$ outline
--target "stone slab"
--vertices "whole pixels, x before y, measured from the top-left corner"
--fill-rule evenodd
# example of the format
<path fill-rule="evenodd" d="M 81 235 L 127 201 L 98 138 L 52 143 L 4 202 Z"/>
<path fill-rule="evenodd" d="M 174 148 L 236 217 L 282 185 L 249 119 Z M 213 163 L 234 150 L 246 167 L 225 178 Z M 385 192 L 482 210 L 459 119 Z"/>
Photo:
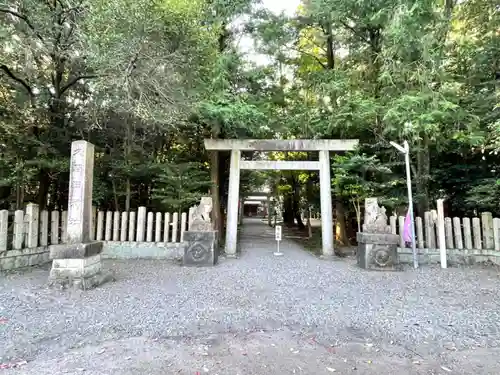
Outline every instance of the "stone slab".
<path fill-rule="evenodd" d="M 360 141 L 356 139 L 319 139 L 315 140 L 307 139 L 282 140 L 270 139 L 264 139 L 260 140 L 254 139 L 205 139 L 204 143 L 206 150 L 229 150 L 252 151 L 313 151 L 320 151 L 324 150 L 333 151 L 350 151 L 355 149 Z"/>
<path fill-rule="evenodd" d="M 52 265 L 49 276 L 49 287 L 56 287 L 64 289 L 69 288 L 84 289 L 84 290 L 93 288 L 114 279 L 111 273 L 103 271 L 102 266 L 101 257 L 99 254 L 84 258 L 68 259 L 54 259 Z"/>
<path fill-rule="evenodd" d="M 44 265 L 50 262 L 49 252 L 49 248 L 46 246 L 40 246 L 42 247 L 31 248 L 27 248 L 19 250 L 11 250 L 5 251 L 0 253 L 0 271 L 9 271 L 28 267 Z"/>
<path fill-rule="evenodd" d="M 217 231 L 186 231 L 184 234 L 184 239 L 186 243 L 183 259 L 183 265 L 188 266 L 212 266 L 216 264 L 218 259 Z"/>
<path fill-rule="evenodd" d="M 50 245 L 50 259 L 79 259 L 88 257 L 102 253 L 103 246 L 103 242 L 99 241 L 93 241 L 93 242 L 68 244 Z"/>
<path fill-rule="evenodd" d="M 491 250 L 471 249 L 467 250 L 459 249 L 447 249 L 446 251 L 447 261 L 448 265 L 454 266 L 475 265 L 489 262 L 500 267 L 500 251 Z M 418 260 L 420 265 L 440 264 L 440 253 L 438 249 L 419 249 Z M 398 248 L 398 253 L 400 264 L 413 264 L 413 255 L 411 250 Z"/>
<path fill-rule="evenodd" d="M 356 236 L 358 243 L 367 244 L 390 245 L 398 245 L 400 237 L 398 235 L 390 233 L 374 233 L 358 232 Z"/>
<path fill-rule="evenodd" d="M 70 172 L 68 206 L 67 235 L 69 243 L 86 243 L 90 241 L 90 236 L 92 224 L 92 195 L 93 179 L 94 157 L 94 145 L 83 140 L 72 142 L 71 147 Z"/>
<path fill-rule="evenodd" d="M 254 161 L 246 161 L 242 160 L 240 163 L 240 168 L 243 170 L 320 170 L 320 163 L 316 161 L 268 161 L 264 160 Z"/>
<path fill-rule="evenodd" d="M 150 243 L 144 242 L 112 241 L 104 242 L 103 252 L 101 253 L 102 259 L 152 259 L 173 260 L 177 260 L 179 261 L 183 259 L 184 251 L 186 244 L 185 242 L 172 243 L 158 242 L 152 242 Z"/>

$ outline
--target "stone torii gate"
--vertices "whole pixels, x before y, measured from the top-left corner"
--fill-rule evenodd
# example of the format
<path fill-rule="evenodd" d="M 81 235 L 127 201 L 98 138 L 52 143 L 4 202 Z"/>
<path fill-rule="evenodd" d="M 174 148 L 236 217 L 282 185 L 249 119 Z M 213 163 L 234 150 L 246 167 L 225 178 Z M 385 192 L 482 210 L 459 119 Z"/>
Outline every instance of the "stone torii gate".
<path fill-rule="evenodd" d="M 228 201 L 227 208 L 227 216 L 225 250 L 227 257 L 236 256 L 237 245 L 238 207 L 239 197 L 240 169 L 253 170 L 319 170 L 320 180 L 321 215 L 322 237 L 322 255 L 328 257 L 334 256 L 334 246 L 333 223 L 331 192 L 330 159 L 329 151 L 353 151 L 358 144 L 358 140 L 335 140 L 331 139 L 317 140 L 253 140 L 249 139 L 243 140 L 205 139 L 204 142 L 206 150 L 231 151 Z M 241 151 L 258 151 L 262 152 L 279 151 L 295 152 L 314 151 L 319 151 L 319 161 L 273 161 L 263 160 L 253 161 L 241 160 Z"/>

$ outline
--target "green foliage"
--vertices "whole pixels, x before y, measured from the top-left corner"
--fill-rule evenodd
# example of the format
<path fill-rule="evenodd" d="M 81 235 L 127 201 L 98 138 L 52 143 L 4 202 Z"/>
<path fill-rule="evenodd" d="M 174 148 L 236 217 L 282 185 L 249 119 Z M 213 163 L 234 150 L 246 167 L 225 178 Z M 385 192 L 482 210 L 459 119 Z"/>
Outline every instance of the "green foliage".
<path fill-rule="evenodd" d="M 164 164 L 161 168 L 165 171 L 157 176 L 155 180 L 155 187 L 153 190 L 153 198 L 158 200 L 163 204 L 166 209 L 170 208 L 178 212 L 185 210 L 199 201 L 201 197 L 205 195 L 210 182 L 209 174 L 207 170 L 201 163 L 191 162 L 177 164 Z"/>
<path fill-rule="evenodd" d="M 452 215 L 490 210 L 497 212 L 497 187 L 500 141 L 500 118 L 498 88 L 500 49 L 498 6 L 496 0 L 443 1 L 373 0 L 303 0 L 295 16 L 276 15 L 259 8 L 260 2 L 251 0 L 121 0 L 55 1 L 18 0 L 0 3 L 0 134 L 0 206 L 21 207 L 28 200 L 55 208 L 65 207 L 67 200 L 69 142 L 80 138 L 96 144 L 94 202 L 104 209 L 127 209 L 142 205 L 182 209 L 207 193 L 208 156 L 203 147 L 203 138 L 359 138 L 361 148 L 354 154 L 334 157 L 332 165 L 332 190 L 335 202 L 345 205 L 346 220 L 351 216 L 350 202 L 357 212 L 364 196 L 381 195 L 393 210 L 406 205 L 405 171 L 400 154 L 389 146 L 389 141 L 409 141 L 411 152 L 413 189 L 418 212 L 427 210 L 437 197 L 446 197 Z M 316 172 L 242 172 L 242 192 L 256 190 L 265 182 L 275 191 L 293 198 L 293 210 L 319 206 L 319 179 Z M 257 66 L 236 48 L 246 32 L 254 38 L 256 50 L 267 57 L 271 63 Z M 227 153 L 220 153 L 220 181 L 222 202 L 227 188 Z M 269 158 L 315 160 L 315 153 L 272 153 Z"/>

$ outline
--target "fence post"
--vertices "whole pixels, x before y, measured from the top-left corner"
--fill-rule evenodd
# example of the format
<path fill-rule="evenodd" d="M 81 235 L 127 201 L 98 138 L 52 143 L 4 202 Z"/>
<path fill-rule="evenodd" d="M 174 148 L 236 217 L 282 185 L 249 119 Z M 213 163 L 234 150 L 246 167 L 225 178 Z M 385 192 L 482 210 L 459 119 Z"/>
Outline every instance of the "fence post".
<path fill-rule="evenodd" d="M 493 230 L 494 248 L 497 252 L 498 251 L 500 250 L 500 219 L 498 218 L 494 218 L 493 221 Z"/>
<path fill-rule="evenodd" d="M 48 211 L 44 210 L 40 213 L 40 246 L 47 246 L 48 244 L 48 236 L 49 218 Z"/>
<path fill-rule="evenodd" d="M 104 240 L 106 241 L 110 241 L 112 237 L 112 217 L 113 213 L 110 211 L 106 211 L 105 226 L 105 235 Z"/>
<path fill-rule="evenodd" d="M 472 220 L 473 239 L 474 243 L 474 248 L 479 250 L 482 248 L 481 243 L 481 225 L 480 220 L 478 217 L 474 217 Z"/>
<path fill-rule="evenodd" d="M 483 243 L 484 249 L 493 249 L 494 247 L 493 234 L 493 217 L 491 212 L 485 212 L 481 214 L 482 231 L 483 237 Z"/>
<path fill-rule="evenodd" d="M 52 245 L 56 245 L 59 243 L 59 239 L 60 217 L 59 211 L 55 210 L 51 212 L 51 241 L 50 241 Z"/>
<path fill-rule="evenodd" d="M 119 241 L 120 221 L 120 213 L 119 211 L 115 211 L 113 214 L 113 233 L 112 240 L 115 241 Z"/>
<path fill-rule="evenodd" d="M 103 239 L 104 219 L 104 212 L 102 211 L 98 211 L 97 216 L 97 221 L 96 240 L 98 241 L 102 241 Z"/>
<path fill-rule="evenodd" d="M 432 249 L 436 246 L 435 245 L 434 224 L 433 223 L 431 212 L 430 213 L 429 211 L 424 213 L 424 221 L 426 242 L 426 246 L 428 249 Z"/>
<path fill-rule="evenodd" d="M 422 218 L 420 217 L 416 217 L 415 220 L 416 230 L 416 234 L 418 243 L 418 247 L 419 249 L 423 249 L 424 247 L 424 235 Z"/>
<path fill-rule="evenodd" d="M 194 211 L 196 208 L 197 207 L 193 206 L 189 208 L 188 215 L 188 231 L 190 227 L 191 228 L 193 216 Z M 268 216 L 270 215 L 269 212 L 269 207 L 268 210 Z M 240 210 L 241 212 L 241 209 Z"/>
<path fill-rule="evenodd" d="M 172 242 L 177 242 L 178 220 L 178 213 L 176 212 L 174 213 L 173 213 L 172 238 Z"/>
<path fill-rule="evenodd" d="M 397 216 L 393 215 L 389 217 L 391 232 L 393 234 L 397 234 L 397 226 L 396 224 L 397 220 Z"/>
<path fill-rule="evenodd" d="M 2 251 L 6 251 L 7 249 L 8 235 L 8 210 L 0 210 L 0 252 Z"/>
<path fill-rule="evenodd" d="M 33 248 L 38 246 L 39 224 L 39 206 L 33 203 L 29 203 L 26 208 L 26 213 L 28 217 L 27 240 L 27 248 Z"/>
<path fill-rule="evenodd" d="M 455 244 L 457 249 L 462 250 L 463 248 L 462 230 L 460 220 L 460 218 L 454 216 L 453 221 L 453 227 Z"/>
<path fill-rule="evenodd" d="M 181 225 L 180 238 L 180 242 L 183 242 L 184 240 L 184 233 L 186 229 L 187 216 L 186 212 L 182 212 L 181 217 Z"/>
<path fill-rule="evenodd" d="M 129 215 L 130 222 L 129 223 L 129 230 L 128 241 L 130 242 L 134 242 L 135 240 L 135 232 L 136 228 L 135 224 L 136 218 L 136 212 L 134 211 L 135 212 L 130 212 Z"/>
<path fill-rule="evenodd" d="M 14 228 L 13 249 L 14 249 L 18 250 L 23 248 L 24 236 L 24 230 L 25 232 L 24 223 L 24 214 L 23 210 L 17 210 L 15 211 L 14 222 Z"/>
<path fill-rule="evenodd" d="M 120 240 L 121 242 L 125 242 L 127 239 L 127 226 L 128 216 L 128 212 L 122 212 L 121 217 L 121 223 L 120 236 Z"/>
<path fill-rule="evenodd" d="M 153 228 L 154 222 L 153 224 L 154 216 L 153 212 L 148 212 L 147 217 L 147 228 L 146 241 L 148 242 L 152 242 L 153 238 Z"/>
<path fill-rule="evenodd" d="M 474 249 L 473 248 L 472 236 L 471 227 L 471 222 L 470 218 L 466 217 L 465 216 L 462 220 L 464 233 L 464 243 L 465 249 L 470 250 Z"/>
<path fill-rule="evenodd" d="M 155 227 L 155 242 L 161 242 L 161 232 L 162 216 L 161 212 L 157 212 L 156 214 Z"/>
<path fill-rule="evenodd" d="M 139 207 L 138 210 L 137 222 L 137 226 L 136 241 L 139 242 L 143 242 L 144 240 L 146 221 L 146 207 Z"/>

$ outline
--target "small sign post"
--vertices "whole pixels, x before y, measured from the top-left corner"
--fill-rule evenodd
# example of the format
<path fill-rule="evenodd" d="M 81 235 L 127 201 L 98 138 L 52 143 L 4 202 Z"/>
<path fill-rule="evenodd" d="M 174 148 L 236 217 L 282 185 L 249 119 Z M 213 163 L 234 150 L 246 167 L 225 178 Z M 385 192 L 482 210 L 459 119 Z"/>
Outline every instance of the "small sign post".
<path fill-rule="evenodd" d="M 277 251 L 273 254 L 276 256 L 282 256 L 283 254 L 280 250 L 280 242 L 282 239 L 282 226 L 278 225 L 276 225 L 275 228 L 275 238 L 277 242 Z"/>

